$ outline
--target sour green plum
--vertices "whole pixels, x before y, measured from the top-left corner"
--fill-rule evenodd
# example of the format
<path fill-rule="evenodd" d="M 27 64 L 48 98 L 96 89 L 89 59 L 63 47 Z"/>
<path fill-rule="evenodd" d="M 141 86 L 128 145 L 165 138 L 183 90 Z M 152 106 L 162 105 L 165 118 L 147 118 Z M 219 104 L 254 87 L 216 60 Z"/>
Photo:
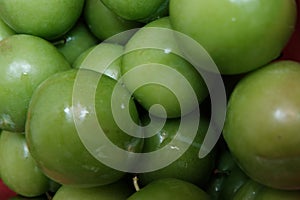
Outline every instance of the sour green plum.
<path fill-rule="evenodd" d="M 154 199 L 161 200 L 169 199 L 178 200 L 183 200 L 187 199 L 192 200 L 209 200 L 210 198 L 208 194 L 198 187 L 191 183 L 177 179 L 171 178 L 165 178 L 163 179 L 159 179 L 152 182 L 135 193 L 128 198 L 128 200 L 150 200 Z"/>
<path fill-rule="evenodd" d="M 137 22 L 131 21 L 126 20 L 121 18 L 114 13 L 110 10 L 103 4 L 101 0 L 86 0 L 85 6 L 83 11 L 83 15 L 87 24 L 91 31 L 98 39 L 103 40 L 107 39 L 117 34 L 130 29 L 136 28 L 141 26 L 141 24 Z"/>
<path fill-rule="evenodd" d="M 43 194 L 48 191 L 49 187 L 49 180 L 42 172 L 37 166 L 35 161 L 29 152 L 27 144 L 26 145 L 25 135 L 21 133 L 17 133 L 13 132 L 3 131 L 1 135 L 0 146 L 1 177 L 3 181 L 10 189 L 19 194 L 28 197 L 34 197 Z"/>
<path fill-rule="evenodd" d="M 93 200 L 123 200 L 130 196 L 134 192 L 133 187 L 132 185 L 127 182 L 127 180 L 121 180 L 114 183 L 102 186 L 85 188 L 80 188 L 68 186 L 62 186 L 55 194 L 53 198 L 53 200 L 80 200 L 84 199 Z"/>
<path fill-rule="evenodd" d="M 160 104 L 165 109 L 166 113 L 169 118 L 175 118 L 193 111 L 198 104 L 204 100 L 208 94 L 206 86 L 199 72 L 185 59 L 178 55 L 179 50 L 168 16 L 151 22 L 142 28 L 133 35 L 125 46 L 125 52 L 122 61 L 121 72 L 124 77 L 123 82 L 136 99 L 146 110 L 150 109 L 153 104 Z M 152 109 L 151 114 L 161 117 L 163 113 L 159 110 Z M 177 97 L 185 97 L 180 103 Z M 148 80 L 146 84 L 142 84 L 144 80 Z M 192 101 L 193 97 L 195 97 L 196 101 Z M 167 83 L 162 82 L 167 80 Z"/>
<path fill-rule="evenodd" d="M 52 44 L 45 40 L 36 36 L 21 34 L 15 34 L 5 39 L 0 42 L 0 112 L 0 129 L 16 132 L 23 132 L 25 128 L 26 115 L 30 99 L 34 90 L 40 83 L 51 75 L 61 71 L 67 70 L 71 68 L 70 65 L 64 57 Z"/>
<path fill-rule="evenodd" d="M 79 55 L 89 48 L 95 45 L 99 42 L 97 38 L 92 34 L 86 25 L 83 20 L 78 20 L 77 24 L 67 33 L 62 37 L 56 40 L 56 46 L 60 52 L 64 55 L 71 65 L 72 65 Z"/>
<path fill-rule="evenodd" d="M 130 1 L 114 0 L 101 0 L 106 6 L 119 16 L 125 19 L 130 20 L 146 22 L 152 21 L 161 17 L 167 16 L 168 14 L 169 0 L 154 0 L 150 1 L 144 0 L 140 1 L 128 0 Z"/>
<path fill-rule="evenodd" d="M 198 156 L 199 151 L 206 133 L 208 126 L 208 120 L 204 118 L 201 118 L 199 125 L 198 131 L 194 139 L 191 143 L 189 147 L 182 156 L 169 165 L 161 169 L 147 173 L 143 173 L 139 175 L 140 182 L 143 186 L 151 182 L 160 178 L 175 178 L 187 181 L 195 184 L 202 187 L 206 185 L 214 168 L 216 152 L 214 148 L 206 157 L 200 159 Z M 180 123 L 180 119 L 168 119 L 165 124 L 163 128 L 157 132 L 154 136 L 145 139 L 143 151 L 148 152 L 155 151 L 163 147 L 171 141 L 177 133 Z M 150 127 L 144 131 L 149 134 L 154 131 Z M 173 151 L 178 151 L 175 145 L 171 147 L 175 150 Z M 190 132 L 185 134 L 191 134 Z"/>
<path fill-rule="evenodd" d="M 0 41 L 7 37 L 15 34 L 15 31 L 12 29 L 0 18 Z"/>
<path fill-rule="evenodd" d="M 84 0 L 51 0 L 53 1 L 41 0 L 37 1 L 33 0 L 26 0 L 28 1 L 18 0 L 14 1 L 8 0 L 0 0 L 0 15 L 3 20 L 14 30 L 18 33 L 29 34 L 38 36 L 47 39 L 54 39 L 64 34 L 71 29 L 76 22 L 80 16 L 84 5 Z"/>
<path fill-rule="evenodd" d="M 205 0 L 170 0 L 170 20 L 174 29 L 183 33 L 194 39 L 205 48 L 212 57 L 222 74 L 237 74 L 251 71 L 260 67 L 279 57 L 281 53 L 291 36 L 295 28 L 295 24 L 297 17 L 297 10 L 295 0 L 288 0 L 284 1 L 280 0 L 271 1 L 259 0 L 213 0 L 209 1 Z M 190 48 L 183 44 L 184 48 Z"/>
<path fill-rule="evenodd" d="M 275 188 L 282 189 L 300 189 L 300 148 L 299 150 L 300 137 L 298 133 L 300 126 L 299 110 L 300 106 L 300 93 L 299 89 L 300 83 L 300 64 L 293 61 L 282 60 L 267 65 L 249 74 L 239 81 L 232 93 L 229 100 L 223 134 L 230 151 L 240 167 L 250 178 L 264 185 Z"/>
<path fill-rule="evenodd" d="M 300 198 L 300 191 L 298 190 L 292 191 L 294 190 L 281 190 L 267 187 L 256 182 L 250 179 L 242 186 L 233 198 L 233 200 L 247 199 L 248 200 L 284 200 L 296 200 Z"/>
<path fill-rule="evenodd" d="M 116 123 L 112 113 L 111 103 L 112 93 L 117 81 L 103 74 L 98 84 L 92 81 L 99 79 L 99 73 L 89 70 L 80 69 L 80 70 L 73 69 L 65 72 L 58 73 L 50 77 L 42 83 L 34 93 L 29 108 L 26 126 L 26 136 L 30 152 L 43 172 L 52 179 L 58 183 L 65 185 L 86 187 L 110 184 L 122 178 L 126 173 L 106 165 L 90 153 L 85 143 L 81 140 L 82 136 L 89 136 L 92 143 L 100 139 L 93 132 L 99 125 L 104 132 L 106 137 L 117 147 L 123 149 L 124 151 L 137 152 L 141 151 L 142 145 L 142 140 L 131 136 L 122 131 Z M 138 114 L 134 103 L 126 89 L 122 87 L 118 95 L 120 102 L 117 106 L 120 107 L 128 106 L 132 119 L 123 119 L 127 121 L 132 120 L 138 124 L 139 122 Z M 78 90 L 81 97 L 87 98 L 88 92 L 87 88 L 95 88 L 94 105 L 81 101 L 73 104 L 74 97 L 74 90 Z M 96 154 L 102 157 L 112 157 L 116 162 L 120 161 L 116 155 L 110 155 L 106 143 L 95 147 Z M 82 124 L 88 122 L 94 122 L 98 123 L 84 128 L 84 130 L 77 128 Z M 79 70 L 80 76 L 87 82 L 80 82 L 81 89 L 76 87 Z M 127 98 L 131 99 L 127 103 Z M 125 163 L 118 163 L 122 165 Z"/>
<path fill-rule="evenodd" d="M 121 74 L 120 69 L 121 71 L 121 58 L 124 52 L 124 47 L 121 45 L 116 44 L 112 43 L 107 43 L 103 42 L 99 44 L 90 48 L 84 52 L 78 57 L 73 65 L 73 68 L 89 69 L 94 71 L 97 72 L 103 73 L 116 80 L 120 78 Z"/>

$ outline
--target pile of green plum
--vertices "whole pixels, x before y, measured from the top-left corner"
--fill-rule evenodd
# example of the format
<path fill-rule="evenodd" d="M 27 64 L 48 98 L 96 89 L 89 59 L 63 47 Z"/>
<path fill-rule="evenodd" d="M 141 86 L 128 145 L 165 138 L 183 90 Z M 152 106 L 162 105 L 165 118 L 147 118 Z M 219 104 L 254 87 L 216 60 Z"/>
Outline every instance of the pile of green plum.
<path fill-rule="evenodd" d="M 0 180 L 17 195 L 10 199 L 42 199 L 65 200 L 69 199 L 146 200 L 150 199 L 163 200 L 169 199 L 176 200 L 239 200 L 243 199 L 276 200 L 300 200 L 300 63 L 295 59 L 281 56 L 297 32 L 297 11 L 300 1 L 290 0 L 92 0 L 0 0 Z"/>

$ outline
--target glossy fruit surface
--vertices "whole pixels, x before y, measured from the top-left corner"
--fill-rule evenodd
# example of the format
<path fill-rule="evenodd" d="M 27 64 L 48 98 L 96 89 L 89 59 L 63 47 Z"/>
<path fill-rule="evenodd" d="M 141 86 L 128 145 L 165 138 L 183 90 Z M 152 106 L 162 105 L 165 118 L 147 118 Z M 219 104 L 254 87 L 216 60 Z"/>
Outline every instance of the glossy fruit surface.
<path fill-rule="evenodd" d="M 287 43 L 294 30 L 296 19 L 296 4 L 295 0 L 289 0 L 285 1 L 279 0 L 272 1 L 258 0 L 244 1 L 246 0 L 214 0 L 210 1 L 202 0 L 193 0 L 189 1 L 181 0 L 170 0 L 170 20 L 175 30 L 182 32 L 193 38 L 203 46 L 210 54 L 223 74 L 234 74 L 246 72 L 253 70 L 262 66 L 277 58 Z"/>
<path fill-rule="evenodd" d="M 124 78 L 124 83 L 128 89 L 132 92 L 136 100 L 148 111 L 153 104 L 159 104 L 163 106 L 166 112 L 168 117 L 173 118 L 186 114 L 194 110 L 198 103 L 202 101 L 208 94 L 206 86 L 199 72 L 185 59 L 176 54 L 179 50 L 169 22 L 169 18 L 165 17 L 151 22 L 134 34 L 125 46 L 125 53 L 122 59 L 122 64 L 121 71 Z M 161 117 L 160 111 L 153 110 L 152 114 Z M 181 103 L 177 97 L 185 97 Z M 144 80 L 147 80 L 147 84 L 141 85 Z M 191 100 L 196 96 L 196 102 Z"/>
<path fill-rule="evenodd" d="M 154 0 L 150 1 L 144 0 L 140 1 L 128 0 L 130 1 L 116 0 L 101 0 L 105 5 L 115 13 L 121 17 L 128 20 L 140 21 L 147 22 L 167 15 L 168 13 L 169 0 Z"/>
<path fill-rule="evenodd" d="M 148 200 L 152 199 L 163 200 L 168 199 L 179 200 L 183 200 L 187 199 L 192 200 L 207 200 L 211 199 L 209 197 L 203 190 L 196 186 L 188 182 L 176 179 L 170 178 L 166 178 L 164 179 L 159 179 L 149 184 L 129 197 L 128 200 Z"/>
<path fill-rule="evenodd" d="M 240 189 L 236 194 L 233 199 L 234 200 L 246 199 L 249 200 L 298 200 L 300 197 L 300 191 L 296 190 L 294 191 L 273 189 L 268 187 L 266 187 L 252 180 L 248 180 Z"/>
<path fill-rule="evenodd" d="M 3 131 L 1 135 L 0 146 L 1 177 L 5 184 L 15 192 L 19 194 L 27 197 L 31 197 L 38 196 L 48 191 L 49 187 L 49 180 L 40 170 L 37 166 L 36 163 L 30 154 L 26 142 L 24 134 L 20 133 L 11 132 Z"/>
<path fill-rule="evenodd" d="M 85 199 L 90 200 L 123 200 L 130 196 L 134 191 L 133 192 L 133 187 L 129 184 L 128 180 L 121 180 L 114 183 L 104 186 L 85 188 L 81 188 L 66 186 L 62 186 L 55 195 L 54 194 L 53 200 L 81 200 Z"/>
<path fill-rule="evenodd" d="M 58 43 L 56 46 L 60 52 L 64 55 L 71 65 L 73 64 L 73 63 L 80 54 L 89 48 L 95 45 L 99 42 L 97 38 L 93 35 L 83 21 L 84 20 L 78 20 L 77 24 L 67 33 L 61 38 L 57 39 L 57 43 Z"/>
<path fill-rule="evenodd" d="M 107 43 L 103 42 L 87 50 L 78 57 L 73 65 L 73 68 L 80 68 L 89 69 L 98 72 L 103 73 L 116 80 L 118 80 L 121 76 L 121 58 L 124 52 L 124 47 L 121 45 L 116 44 L 112 43 Z"/>
<path fill-rule="evenodd" d="M 217 159 L 216 167 L 211 177 L 210 181 L 206 186 L 206 190 L 209 195 L 215 200 L 232 200 L 235 195 L 238 191 L 249 179 L 249 178 L 239 167 L 236 163 L 229 151 L 226 149 L 218 149 L 222 152 L 219 152 Z"/>
<path fill-rule="evenodd" d="M 91 82 L 81 83 L 85 85 L 86 89 L 80 89 L 82 97 L 88 95 L 86 90 L 88 86 L 96 89 L 95 105 L 85 104 L 85 102 L 79 102 L 73 105 L 73 90 L 78 71 L 74 69 L 54 75 L 40 85 L 33 95 L 28 114 L 26 126 L 26 136 L 28 143 L 30 152 L 44 173 L 57 182 L 65 185 L 80 186 L 92 186 L 109 184 L 118 180 L 123 177 L 125 173 L 105 165 L 94 157 L 89 152 L 78 135 L 85 135 L 90 134 L 92 142 L 97 140 L 97 135 L 91 133 L 98 125 L 90 126 L 82 132 L 77 131 L 79 125 L 88 121 L 99 120 L 98 122 L 108 139 L 118 147 L 133 152 L 141 150 L 141 145 L 140 140 L 133 138 L 122 131 L 115 122 L 112 115 L 111 104 L 111 97 L 113 89 L 116 84 L 115 80 L 103 75 L 100 80 L 98 85 Z M 104 157 L 115 156 L 109 155 L 110 151 L 106 152 L 106 144 L 95 147 L 99 155 Z M 132 118 L 138 124 L 138 116 L 133 101 L 130 101 L 129 105 Z M 89 80 L 94 80 L 100 75 L 89 70 L 85 70 L 83 75 Z M 118 95 L 122 99 L 128 97 L 128 91 L 123 88 Z M 75 119 L 79 121 L 75 124 Z"/>
<path fill-rule="evenodd" d="M 300 127 L 300 119 L 298 115 L 300 107 L 300 93 L 299 89 L 300 83 L 300 63 L 289 61 L 278 61 L 251 73 L 239 82 L 232 94 L 229 101 L 226 120 L 223 132 L 224 137 L 232 154 L 236 159 L 238 163 L 245 172 L 251 178 L 261 183 L 271 187 L 285 189 L 300 189 L 300 162 L 299 158 L 300 152 L 299 148 L 300 138 L 298 131 Z"/>
<path fill-rule="evenodd" d="M 98 39 L 103 40 L 107 39 L 117 34 L 130 29 L 136 28 L 141 26 L 141 24 L 137 22 L 133 21 L 129 21 L 121 18 L 114 13 L 110 10 L 103 4 L 101 0 L 86 0 L 86 1 L 83 14 L 86 22 L 91 31 Z"/>
<path fill-rule="evenodd" d="M 13 30 L 0 18 L 0 41 L 7 37 L 12 35 L 15 34 L 15 31 Z"/>
<path fill-rule="evenodd" d="M 216 152 L 214 148 L 206 157 L 200 159 L 198 156 L 199 150 L 203 142 L 208 126 L 208 122 L 206 118 L 201 118 L 199 125 L 198 131 L 193 141 L 186 141 L 191 143 L 189 147 L 180 158 L 176 160 L 169 165 L 161 169 L 152 172 L 144 173 L 139 175 L 140 183 L 145 185 L 160 178 L 175 178 L 187 181 L 195 184 L 199 186 L 204 186 L 208 181 L 214 167 Z M 148 152 L 155 151 L 163 147 L 170 142 L 174 138 L 177 133 L 180 123 L 180 119 L 168 119 L 166 122 L 164 127 L 156 133 L 156 135 L 149 138 L 145 139 L 143 151 Z M 172 145 L 171 147 L 174 151 L 178 151 L 180 148 L 180 146 Z M 150 128 L 146 129 L 146 134 L 154 131 Z M 185 135 L 191 134 L 188 131 Z M 187 138 L 182 138 L 183 140 Z"/>
<path fill-rule="evenodd" d="M 18 33 L 30 34 L 42 37 L 48 39 L 53 39 L 58 37 L 62 35 L 68 31 L 75 24 L 81 13 L 84 4 L 84 0 L 51 0 L 53 1 L 41 0 L 37 1 L 33 0 L 25 0 L 27 1 L 19 0 L 12 1 L 10 0 L 0 0 L 0 15 L 5 22 L 14 30 Z"/>
<path fill-rule="evenodd" d="M 28 105 L 33 92 L 40 83 L 49 76 L 63 70 L 70 69 L 70 65 L 57 49 L 52 44 L 45 40 L 36 36 L 21 34 L 16 34 L 5 39 L 0 42 L 0 112 L 0 127 L 4 130 L 22 132 L 24 131 L 26 116 Z"/>

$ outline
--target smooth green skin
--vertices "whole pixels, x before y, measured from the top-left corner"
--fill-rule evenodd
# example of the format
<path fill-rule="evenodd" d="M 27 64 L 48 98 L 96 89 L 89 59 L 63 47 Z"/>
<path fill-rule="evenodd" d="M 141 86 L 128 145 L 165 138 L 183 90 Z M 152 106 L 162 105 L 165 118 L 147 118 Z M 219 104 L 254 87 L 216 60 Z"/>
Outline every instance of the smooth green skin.
<path fill-rule="evenodd" d="M 57 40 L 57 44 L 56 46 L 60 52 L 64 55 L 71 65 L 72 65 L 75 60 L 76 60 L 78 56 L 86 50 L 95 45 L 98 44 L 98 39 L 93 35 L 85 24 L 82 20 L 79 20 L 75 26 L 67 33 L 61 38 Z"/>
<path fill-rule="evenodd" d="M 300 92 L 298 88 L 300 84 L 300 64 L 292 61 L 278 61 L 251 73 L 242 79 L 235 88 L 230 98 L 223 133 L 224 138 L 232 154 L 236 159 L 239 165 L 245 172 L 251 178 L 261 183 L 271 187 L 285 189 L 300 189 L 300 151 L 299 147 L 300 139 L 299 131 L 300 127 L 300 119 L 298 115 L 300 111 Z"/>
<path fill-rule="evenodd" d="M 178 159 L 169 165 L 161 169 L 152 172 L 144 173 L 139 175 L 140 182 L 143 186 L 151 182 L 160 178 L 175 178 L 187 181 L 195 184 L 202 187 L 207 183 L 214 168 L 216 152 L 214 148 L 205 158 L 199 159 L 198 154 L 207 130 L 208 126 L 208 122 L 206 118 L 201 118 L 197 135 L 192 143 L 185 153 Z M 143 151 L 148 152 L 155 151 L 163 147 L 170 142 L 177 133 L 178 128 L 180 124 L 180 119 L 168 119 L 165 124 L 165 125 L 156 135 L 151 137 L 144 140 L 144 146 Z M 150 133 L 153 132 L 150 128 L 145 131 Z"/>
<path fill-rule="evenodd" d="M 86 58 L 92 51 L 97 45 L 95 45 L 87 49 L 78 56 L 75 60 L 72 65 L 72 68 L 79 69 L 80 67 L 80 66 Z"/>
<path fill-rule="evenodd" d="M 16 34 L 1 41 L 0 46 L 0 124 L 1 129 L 16 132 L 23 132 L 25 128 L 26 112 L 27 114 L 28 105 L 33 92 L 38 85 L 44 80 L 51 75 L 61 71 L 70 69 L 71 67 L 64 57 L 52 44 L 45 40 L 36 36 L 20 34 Z"/>
<path fill-rule="evenodd" d="M 296 20 L 296 5 L 295 0 L 288 0 L 284 1 L 280 0 L 269 1 L 263 0 L 253 0 L 249 1 L 241 0 L 192 0 L 188 1 L 184 0 L 170 0 L 170 20 L 174 29 L 188 35 L 200 43 L 211 55 L 222 74 L 236 74 L 250 71 L 262 66 L 277 58 L 288 41 L 294 29 Z"/>
<path fill-rule="evenodd" d="M 38 196 L 48 191 L 49 185 L 49 180 L 40 170 L 37 166 L 36 163 L 30 154 L 25 139 L 25 135 L 21 133 L 17 133 L 13 132 L 3 131 L 1 135 L 0 146 L 1 177 L 3 181 L 10 189 L 19 194 L 27 197 L 31 197 Z"/>
<path fill-rule="evenodd" d="M 134 87 L 139 86 L 139 80 L 143 80 L 147 77 L 154 81 L 155 77 L 151 78 L 151 74 L 148 73 L 150 69 L 152 73 L 167 77 L 171 75 L 165 74 L 159 70 L 151 69 L 149 64 L 147 67 L 140 71 L 140 75 L 135 75 L 135 77 L 127 76 L 129 78 L 124 78 L 124 83 L 129 90 L 133 92 L 136 100 L 147 110 L 154 104 L 159 104 L 163 106 L 169 118 L 174 118 L 179 117 L 183 114 L 186 114 L 194 110 L 198 103 L 202 102 L 208 94 L 206 86 L 199 72 L 189 63 L 184 59 L 172 52 L 174 52 L 178 47 L 175 39 L 171 31 L 167 32 L 155 32 L 161 28 L 165 28 L 169 31 L 171 28 L 169 18 L 165 17 L 154 21 L 146 25 L 146 29 L 141 29 L 135 33 L 125 46 L 125 52 L 127 52 L 122 59 L 121 73 L 124 75 L 128 72 L 144 64 L 158 63 L 170 67 L 183 75 L 193 88 L 199 102 L 195 105 L 191 100 L 190 94 L 179 94 L 182 96 L 186 96 L 186 100 L 182 102 L 183 108 L 183 113 L 181 113 L 181 109 L 178 101 L 174 93 L 164 86 L 155 83 L 151 83 L 144 85 L 133 91 Z M 172 84 L 176 88 L 182 88 L 182 85 L 174 78 Z M 161 45 L 164 50 L 147 48 L 153 46 L 153 43 Z M 154 110 L 152 114 L 160 117 L 160 112 Z M 150 27 L 157 27 L 153 32 Z"/>
<path fill-rule="evenodd" d="M 56 182 L 64 185 L 79 186 L 85 187 L 92 186 L 109 184 L 118 180 L 124 176 L 125 172 L 118 171 L 103 164 L 91 155 L 82 143 L 79 137 L 75 124 L 72 110 L 75 109 L 81 113 L 94 113 L 90 105 L 82 105 L 72 106 L 72 96 L 75 78 L 78 70 L 73 69 L 52 76 L 42 83 L 33 95 L 29 108 L 26 126 L 26 136 L 29 148 L 31 153 L 44 173 Z M 138 140 L 121 131 L 113 119 L 111 108 L 111 94 L 116 83 L 116 81 L 108 77 L 103 75 L 96 90 L 95 108 L 98 120 L 103 130 L 107 135 L 108 139 L 121 148 L 132 151 L 141 151 L 142 143 Z M 130 109 L 132 118 L 135 122 L 139 121 L 137 112 L 133 101 L 130 101 Z M 92 78 L 93 76 L 100 77 L 96 72 L 85 70 L 87 76 Z M 128 96 L 128 92 L 125 88 L 120 93 L 122 99 Z M 82 121 L 89 120 L 91 115 L 87 114 L 80 117 Z M 83 90 L 82 95 L 85 95 Z"/>
<path fill-rule="evenodd" d="M 64 34 L 70 30 L 80 16 L 84 5 L 84 0 L 41 0 L 37 1 L 33 0 L 0 0 L 0 15 L 3 20 L 14 30 L 18 33 L 30 34 L 38 36 L 47 39 L 54 39 Z"/>
<path fill-rule="evenodd" d="M 211 177 L 210 181 L 206 186 L 206 190 L 208 194 L 210 194 L 213 200 L 232 200 L 235 195 L 240 188 L 247 182 L 249 178 L 245 175 L 243 171 L 238 167 L 232 156 L 228 150 L 223 150 L 225 151 L 220 152 L 214 172 Z"/>
<path fill-rule="evenodd" d="M 96 46 L 90 48 L 84 52 L 77 58 L 72 67 L 75 68 L 80 68 L 89 69 L 97 72 L 101 72 L 116 80 L 120 79 L 121 73 L 121 56 L 123 55 L 124 51 L 124 47 L 120 45 L 111 43 L 106 43 L 102 42 Z"/>
<path fill-rule="evenodd" d="M 7 37 L 15 34 L 15 31 L 13 30 L 0 18 L 0 41 L 6 38 Z"/>
<path fill-rule="evenodd" d="M 105 6 L 101 1 L 102 0 L 86 0 L 83 15 L 86 22 L 91 31 L 98 39 L 103 40 L 107 39 L 117 34 L 130 29 L 136 28 L 141 26 L 141 24 L 137 22 L 125 20 L 121 18 L 114 13 Z"/>
<path fill-rule="evenodd" d="M 208 200 L 210 199 L 207 193 L 205 192 L 200 188 L 193 184 L 192 183 L 177 179 L 171 178 L 162 178 L 164 179 L 159 179 L 152 182 L 129 197 L 127 200 L 154 200 L 152 199 L 161 200 L 171 199 L 174 200 L 187 200 L 185 199 L 194 200 Z"/>
<path fill-rule="evenodd" d="M 72 187 L 68 186 L 62 186 L 53 197 L 53 199 L 52 200 L 104 200 L 123 200 L 127 198 L 134 193 L 133 188 L 130 184 L 126 181 L 121 180 L 111 184 L 97 187 L 81 188 Z"/>
<path fill-rule="evenodd" d="M 233 199 L 234 200 L 242 200 L 240 199 L 247 200 L 298 200 L 300 197 L 300 191 L 298 190 L 294 190 L 288 191 L 290 190 L 281 190 L 269 188 L 258 183 L 252 180 L 248 180 L 240 189 L 236 194 Z"/>
<path fill-rule="evenodd" d="M 224 185 L 221 190 L 220 193 L 221 200 L 232 200 L 235 195 L 239 190 L 249 179 L 247 175 L 237 166 L 236 166 L 231 170 L 230 174 L 223 183 Z"/>
<path fill-rule="evenodd" d="M 168 15 L 168 12 L 169 0 L 150 0 L 152 1 L 144 0 L 137 1 L 135 0 L 101 0 L 103 3 L 105 5 L 111 10 L 119 16 L 125 19 L 130 20 L 148 22 L 154 20 L 158 18 L 163 17 Z"/>

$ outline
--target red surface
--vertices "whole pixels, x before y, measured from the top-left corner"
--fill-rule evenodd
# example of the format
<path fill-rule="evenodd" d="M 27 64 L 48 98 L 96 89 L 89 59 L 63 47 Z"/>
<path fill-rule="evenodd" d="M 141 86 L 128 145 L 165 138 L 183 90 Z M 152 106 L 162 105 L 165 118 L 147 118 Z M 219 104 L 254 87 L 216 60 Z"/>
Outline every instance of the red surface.
<path fill-rule="evenodd" d="M 300 0 L 297 0 L 298 14 L 298 20 L 297 22 L 296 29 L 293 34 L 289 42 L 283 52 L 283 55 L 281 59 L 288 59 L 300 62 Z"/>
<path fill-rule="evenodd" d="M 11 197 L 15 196 L 16 194 L 10 190 L 9 189 L 6 185 L 5 186 L 1 180 L 0 181 L 0 200 L 6 200 L 10 198 Z"/>

